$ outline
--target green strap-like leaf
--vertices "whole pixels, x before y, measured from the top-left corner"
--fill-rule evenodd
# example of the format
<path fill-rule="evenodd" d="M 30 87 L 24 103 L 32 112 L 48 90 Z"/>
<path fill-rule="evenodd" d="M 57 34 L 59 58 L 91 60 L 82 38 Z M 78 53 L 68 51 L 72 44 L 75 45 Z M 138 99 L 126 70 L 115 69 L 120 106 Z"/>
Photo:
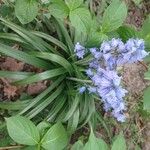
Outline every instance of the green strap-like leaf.
<path fill-rule="evenodd" d="M 34 74 L 35 73 L 25 72 L 18 72 L 14 71 L 16 72 L 12 71 L 14 72 L 10 71 L 0 71 L 0 77 L 3 77 L 12 79 L 21 80 L 26 78 Z"/>
<path fill-rule="evenodd" d="M 40 37 L 45 39 L 50 42 L 51 42 L 56 45 L 63 49 L 67 54 L 68 52 L 68 50 L 66 46 L 60 41 L 53 37 L 42 32 L 39 32 L 36 31 L 32 32 L 32 33 Z"/>
<path fill-rule="evenodd" d="M 26 112 L 31 108 L 35 106 L 39 101 L 43 100 L 43 98 L 58 86 L 65 77 L 64 76 L 60 76 L 62 77 L 59 77 L 56 81 L 51 84 L 49 88 L 48 88 L 36 97 L 32 100 L 30 104 L 26 107 L 19 113 L 20 115 L 25 113 Z"/>
<path fill-rule="evenodd" d="M 29 102 L 27 99 L 26 101 L 22 101 L 10 102 L 0 102 L 0 107 L 1 109 L 12 110 L 19 110 L 25 107 L 29 104 Z"/>
<path fill-rule="evenodd" d="M 56 99 L 54 98 L 56 98 L 60 95 L 63 90 L 65 85 L 64 84 L 63 82 L 57 89 L 57 90 L 50 95 L 47 99 L 43 100 L 44 101 L 39 104 L 26 115 L 27 117 L 31 119 L 32 118 L 34 117 L 39 113 L 46 107 L 54 100 Z"/>
<path fill-rule="evenodd" d="M 22 85 L 29 84 L 40 81 L 52 78 L 63 74 L 67 72 L 66 71 L 64 68 L 56 68 L 58 69 L 54 69 L 47 71 L 37 74 L 31 76 L 19 81 L 14 82 L 15 85 Z"/>
<path fill-rule="evenodd" d="M 62 35 L 65 39 L 65 41 L 70 51 L 70 54 L 73 55 L 74 46 L 70 37 L 67 30 L 64 25 L 62 21 L 58 19 L 55 18 L 54 22 L 59 25 L 59 27 L 62 33 Z"/>
<path fill-rule="evenodd" d="M 47 64 L 47 62 L 33 56 L 21 51 L 17 50 L 15 50 L 9 46 L 3 45 L 5 44 L 0 43 L 0 53 L 7 55 L 7 56 L 12 57 L 18 60 L 25 62 L 25 63 L 33 65 L 40 68 L 46 69 L 51 68 L 48 66 L 50 66 L 48 62 Z"/>
<path fill-rule="evenodd" d="M 65 122 L 66 121 L 72 116 L 76 109 L 78 105 L 80 100 L 81 100 L 81 96 L 78 95 L 80 94 L 76 94 L 75 98 L 71 100 L 74 102 L 71 102 L 71 106 L 66 115 L 63 121 Z"/>
<path fill-rule="evenodd" d="M 34 46 L 34 48 L 35 48 L 40 51 L 49 51 L 56 52 L 54 48 L 40 38 L 33 34 L 29 31 L 28 31 L 21 27 L 13 23 L 8 21 L 3 18 L 0 17 L 0 21 L 2 21 L 2 23 L 11 29 L 19 35 L 30 44 Z"/>
<path fill-rule="evenodd" d="M 81 127 L 85 125 L 91 118 L 92 114 L 96 111 L 95 108 L 95 102 L 92 96 L 88 96 L 87 94 L 87 99 L 89 102 L 89 104 L 87 108 L 86 109 L 88 108 L 88 113 L 86 117 L 85 118 L 85 119 L 81 125 L 80 124 Z"/>
<path fill-rule="evenodd" d="M 74 133 L 76 130 L 78 126 L 79 122 L 79 109 L 77 109 L 74 113 L 72 117 L 72 119 L 71 117 L 68 121 L 68 128 L 67 126 L 68 132 L 71 136 L 73 132 Z"/>
<path fill-rule="evenodd" d="M 22 38 L 15 34 L 11 33 L 0 33 L 0 38 L 5 39 L 11 40 L 22 43 L 26 43 Z"/>
<path fill-rule="evenodd" d="M 48 118 L 46 120 L 50 122 L 52 122 L 52 121 L 57 114 L 58 112 L 59 114 L 59 112 L 62 108 L 64 104 L 65 103 L 67 98 L 66 95 L 62 94 L 55 100 L 55 101 L 52 108 L 51 108 L 50 112 L 46 118 Z"/>
<path fill-rule="evenodd" d="M 143 100 L 143 104 L 144 110 L 145 110 L 149 112 L 150 112 L 150 87 L 148 87 L 148 88 L 144 90 Z"/>
<path fill-rule="evenodd" d="M 36 57 L 37 57 L 49 60 L 57 63 L 62 66 L 71 74 L 73 71 L 73 69 L 70 63 L 64 58 L 58 55 L 50 53 L 34 53 Z"/>

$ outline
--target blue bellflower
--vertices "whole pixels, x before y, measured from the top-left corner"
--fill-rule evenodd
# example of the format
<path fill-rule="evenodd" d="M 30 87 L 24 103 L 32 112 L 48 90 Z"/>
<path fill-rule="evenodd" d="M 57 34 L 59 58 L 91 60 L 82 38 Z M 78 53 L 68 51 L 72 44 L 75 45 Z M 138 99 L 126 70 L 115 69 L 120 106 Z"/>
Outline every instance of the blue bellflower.
<path fill-rule="evenodd" d="M 101 97 L 104 104 L 104 107 L 105 111 L 112 110 L 115 112 L 114 118 L 115 116 L 119 122 L 122 119 L 117 118 L 117 115 L 115 114 L 122 114 L 123 116 L 123 112 L 125 109 L 125 105 L 123 99 L 125 95 L 127 92 L 126 90 L 122 88 L 120 84 L 121 84 L 121 77 L 119 77 L 115 71 L 110 71 L 102 69 L 101 70 L 101 74 L 100 76 L 96 76 L 96 80 L 94 77 L 94 85 L 96 86 L 98 95 Z M 112 114 L 114 114 L 113 112 Z M 123 118 L 122 120 L 123 121 Z"/>
<path fill-rule="evenodd" d="M 84 47 L 81 45 L 80 45 L 79 41 L 78 43 L 76 43 L 74 51 L 76 54 L 76 55 L 79 59 L 83 59 L 83 58 L 85 54 L 85 47 Z"/>
<path fill-rule="evenodd" d="M 86 91 L 86 87 L 84 86 L 83 86 L 79 88 L 79 93 L 81 94 L 85 92 Z"/>
<path fill-rule="evenodd" d="M 94 48 L 90 49 L 90 51 L 92 54 L 94 58 L 89 64 L 89 69 L 85 71 L 89 78 L 90 77 L 92 81 L 94 86 L 90 86 L 88 89 L 89 93 L 94 93 L 98 95 L 102 98 L 102 103 L 103 101 L 105 111 L 112 111 L 112 115 L 119 121 L 123 122 L 125 119 L 123 112 L 125 109 L 125 105 L 123 99 L 123 98 L 127 92 L 127 91 L 120 86 L 121 81 L 121 77 L 118 76 L 116 71 L 108 70 L 101 68 L 102 64 L 101 66 L 100 61 L 102 58 L 102 56 L 98 57 L 96 57 L 96 52 L 97 54 L 98 50 L 99 49 Z M 106 43 L 106 48 L 104 49 L 108 52 L 109 51 L 111 47 L 108 46 L 108 43 Z M 116 47 L 117 43 L 117 41 L 116 41 L 111 45 L 115 47 Z M 115 56 L 111 56 L 112 58 Z M 104 61 L 106 61 L 105 58 Z M 118 62 L 113 62 L 116 63 Z"/>
<path fill-rule="evenodd" d="M 130 39 L 126 42 L 125 47 L 127 51 L 127 52 L 124 56 L 124 60 L 125 58 L 128 62 L 129 63 L 133 63 L 138 61 L 142 61 L 144 57 L 146 57 L 149 53 L 145 51 L 145 49 L 144 40 L 142 39 Z"/>
<path fill-rule="evenodd" d="M 117 66 L 124 64 L 126 60 L 124 59 L 124 55 L 126 52 L 125 46 L 123 42 L 119 39 L 116 39 L 114 38 L 110 41 L 104 41 L 101 45 L 100 49 L 101 49 L 102 52 L 103 50 L 103 55 L 106 66 L 107 69 L 110 70 L 115 70 Z"/>

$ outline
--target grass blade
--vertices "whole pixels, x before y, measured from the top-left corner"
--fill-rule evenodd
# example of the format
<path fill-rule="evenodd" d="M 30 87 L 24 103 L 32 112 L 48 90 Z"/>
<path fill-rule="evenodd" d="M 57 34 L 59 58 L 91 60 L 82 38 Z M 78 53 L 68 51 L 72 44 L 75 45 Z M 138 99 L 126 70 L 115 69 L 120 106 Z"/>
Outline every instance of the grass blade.
<path fill-rule="evenodd" d="M 26 41 L 25 42 L 22 38 L 15 34 L 11 33 L 0 33 L 0 38 L 14 41 L 21 43 L 23 43 L 27 44 Z"/>
<path fill-rule="evenodd" d="M 24 52 L 23 51 L 15 50 L 9 46 L 3 45 L 5 44 L 0 43 L 0 53 L 7 55 L 7 56 L 12 57 L 16 59 L 24 62 L 28 64 L 30 64 L 37 67 L 45 69 L 51 68 L 48 66 L 50 66 L 49 63 L 48 63 L 45 61 L 35 57 Z"/>
<path fill-rule="evenodd" d="M 59 96 L 55 101 L 55 103 L 54 103 L 52 108 L 51 109 L 50 113 L 48 115 L 46 120 L 49 122 L 52 122 L 55 117 L 56 117 L 57 113 L 59 113 L 59 112 L 62 108 L 64 104 L 65 103 L 67 98 L 66 95 L 63 94 Z"/>
<path fill-rule="evenodd" d="M 70 135 L 73 133 L 74 133 L 77 128 L 79 121 L 79 109 L 77 109 L 74 113 L 71 119 L 69 119 L 68 123 L 68 127 L 67 128 Z"/>
<path fill-rule="evenodd" d="M 35 35 L 45 39 L 50 42 L 51 42 L 61 48 L 68 54 L 68 49 L 67 48 L 62 42 L 51 36 L 41 32 L 33 31 L 32 33 Z"/>
<path fill-rule="evenodd" d="M 72 71 L 73 73 L 73 69 L 70 63 L 64 58 L 58 55 L 50 53 L 34 53 L 36 57 L 37 57 L 49 60 L 57 63 L 62 66 L 71 74 Z"/>
<path fill-rule="evenodd" d="M 14 71 L 16 72 L 8 71 L 0 71 L 0 77 L 11 78 L 12 79 L 21 80 L 26 78 L 34 74 L 35 73 L 23 72 L 18 72 Z"/>
<path fill-rule="evenodd" d="M 30 32 L 19 26 L 0 17 L 0 21 L 2 21 L 2 23 L 11 29 L 18 34 L 29 43 L 33 45 L 34 47 L 40 51 L 48 51 L 48 50 L 45 46 L 44 44 L 47 42 L 45 42 L 41 39 L 36 36 L 31 34 Z"/>
<path fill-rule="evenodd" d="M 78 95 L 80 94 L 76 94 L 75 99 L 71 100 L 74 102 L 71 103 L 71 107 L 68 111 L 63 121 L 65 122 L 66 121 L 70 119 L 68 118 L 71 118 L 75 111 L 78 105 L 80 100 L 81 100 L 81 96 Z"/>
<path fill-rule="evenodd" d="M 73 44 L 71 39 L 66 28 L 65 27 L 62 21 L 58 19 L 55 18 L 54 22 L 56 22 L 59 26 L 63 36 L 64 36 L 65 40 L 66 43 L 70 51 L 71 57 L 73 54 L 74 48 L 74 44 Z"/>
<path fill-rule="evenodd" d="M 20 112 L 19 111 L 19 115 L 21 115 L 28 111 L 28 110 L 36 105 L 39 101 L 43 100 L 44 97 L 58 86 L 65 77 L 66 76 L 63 76 L 59 77 L 56 81 L 51 84 L 49 88 L 48 88 L 36 97 L 33 99 L 31 103 Z"/>
<path fill-rule="evenodd" d="M 45 108 L 54 100 L 55 100 L 55 99 L 59 94 L 60 96 L 60 94 L 63 90 L 65 86 L 63 82 L 57 89 L 55 92 L 54 92 L 46 99 L 36 107 L 29 112 L 26 116 L 31 119 L 32 118 L 34 117 L 39 113 Z"/>
<path fill-rule="evenodd" d="M 64 68 L 56 68 L 58 69 L 54 69 L 40 73 L 33 75 L 22 80 L 20 80 L 13 83 L 16 85 L 22 85 L 29 84 L 40 81 L 52 78 L 63 74 L 66 73 L 66 69 L 65 71 Z"/>
<path fill-rule="evenodd" d="M 10 102 L 0 102 L 0 109 L 13 110 L 19 110 L 27 106 L 29 102 L 27 99 L 26 101 L 22 101 Z"/>

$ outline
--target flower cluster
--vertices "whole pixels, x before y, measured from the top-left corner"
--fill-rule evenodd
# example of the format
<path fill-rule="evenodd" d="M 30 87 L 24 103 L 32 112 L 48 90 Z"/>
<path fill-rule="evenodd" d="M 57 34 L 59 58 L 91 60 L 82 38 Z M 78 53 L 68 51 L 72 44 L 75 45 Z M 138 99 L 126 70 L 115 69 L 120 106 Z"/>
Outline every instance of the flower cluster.
<path fill-rule="evenodd" d="M 102 101 L 103 102 L 105 111 L 111 111 L 112 115 L 119 121 L 123 122 L 125 121 L 125 117 L 124 112 L 126 109 L 124 101 L 125 94 L 128 92 L 126 90 L 122 88 L 121 83 L 121 79 L 123 78 L 119 76 L 117 72 L 117 67 L 123 65 L 127 63 L 133 63 L 139 61 L 141 61 L 144 57 L 148 55 L 149 54 L 145 51 L 144 42 L 142 39 L 130 39 L 125 43 L 122 42 L 121 39 L 117 39 L 113 38 L 112 40 L 108 41 L 104 41 L 99 48 L 90 48 L 89 50 L 93 57 L 92 61 L 90 61 L 88 65 L 89 67 L 86 71 L 86 75 L 89 77 L 92 82 L 92 85 L 87 85 L 87 87 L 84 86 L 79 89 L 79 92 L 82 93 L 87 89 L 88 89 L 89 93 L 94 93 L 101 97 Z M 75 51 L 78 58 L 82 58 L 85 54 L 85 48 L 78 43 L 77 43 L 75 47 Z"/>

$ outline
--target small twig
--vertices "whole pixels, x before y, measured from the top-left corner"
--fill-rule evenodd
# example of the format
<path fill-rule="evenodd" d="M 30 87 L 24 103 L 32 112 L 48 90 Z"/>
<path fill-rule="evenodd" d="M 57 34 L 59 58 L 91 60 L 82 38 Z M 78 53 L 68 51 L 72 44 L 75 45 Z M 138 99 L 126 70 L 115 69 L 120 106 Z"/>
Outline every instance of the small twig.
<path fill-rule="evenodd" d="M 148 67 L 144 62 L 138 61 L 139 65 L 140 64 L 144 67 L 145 67 L 146 70 L 148 70 Z"/>

